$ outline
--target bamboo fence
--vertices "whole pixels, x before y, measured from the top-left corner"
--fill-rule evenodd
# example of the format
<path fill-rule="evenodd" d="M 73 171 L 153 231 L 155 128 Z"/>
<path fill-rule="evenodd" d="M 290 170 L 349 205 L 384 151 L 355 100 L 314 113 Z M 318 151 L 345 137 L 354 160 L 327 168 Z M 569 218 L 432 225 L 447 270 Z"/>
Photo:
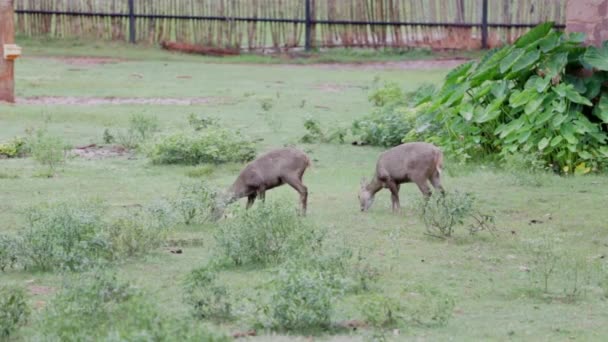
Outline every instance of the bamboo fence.
<path fill-rule="evenodd" d="M 312 45 L 318 47 L 349 46 L 372 47 L 428 47 L 440 49 L 466 49 L 479 48 L 481 44 L 480 23 L 482 19 L 482 0 L 311 0 L 312 34 Z M 305 0 L 134 0 L 135 40 L 139 43 L 156 44 L 163 41 L 173 41 L 211 46 L 250 49 L 271 48 L 278 49 L 304 46 L 305 26 Z M 111 40 L 129 40 L 129 0 L 15 0 L 15 27 L 18 35 Z M 495 46 L 512 41 L 529 29 L 518 25 L 550 21 L 565 24 L 565 0 L 489 0 L 488 17 L 489 26 L 488 45 Z M 409 25 L 373 25 L 369 22 L 407 22 Z M 234 18 L 249 18 L 249 20 L 234 20 Z"/>

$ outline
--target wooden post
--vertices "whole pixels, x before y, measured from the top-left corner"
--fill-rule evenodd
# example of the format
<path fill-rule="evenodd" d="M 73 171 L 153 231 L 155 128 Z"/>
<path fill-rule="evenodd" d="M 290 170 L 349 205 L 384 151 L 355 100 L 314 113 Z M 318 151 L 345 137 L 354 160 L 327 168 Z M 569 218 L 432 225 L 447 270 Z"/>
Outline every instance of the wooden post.
<path fill-rule="evenodd" d="M 136 34 L 134 10 L 134 0 L 130 0 L 128 1 L 129 9 L 129 40 L 131 44 L 135 44 L 136 42 Z"/>
<path fill-rule="evenodd" d="M 0 0 L 0 102 L 4 101 L 12 103 L 15 103 L 14 92 L 14 61 L 4 59 L 4 44 L 14 44 L 14 29 L 13 6 L 13 0 Z"/>
<path fill-rule="evenodd" d="M 488 0 L 482 0 L 482 18 L 481 37 L 481 41 L 482 49 L 487 49 L 488 47 Z"/>
<path fill-rule="evenodd" d="M 305 50 L 310 52 L 311 48 L 311 38 L 312 40 L 311 33 L 312 28 L 311 9 L 311 5 L 310 0 L 304 0 L 305 2 Z"/>

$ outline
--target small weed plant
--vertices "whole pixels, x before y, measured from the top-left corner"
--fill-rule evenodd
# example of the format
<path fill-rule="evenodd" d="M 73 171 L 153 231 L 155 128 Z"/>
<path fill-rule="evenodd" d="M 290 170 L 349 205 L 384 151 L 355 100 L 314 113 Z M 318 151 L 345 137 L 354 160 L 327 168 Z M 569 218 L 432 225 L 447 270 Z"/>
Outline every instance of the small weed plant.
<path fill-rule="evenodd" d="M 304 122 L 304 128 L 306 132 L 300 139 L 300 142 L 309 144 L 316 143 L 332 143 L 330 142 L 344 143 L 347 133 L 347 129 L 339 127 L 332 129 L 326 131 L 322 129 L 320 121 L 309 116 Z"/>
<path fill-rule="evenodd" d="M 215 238 L 220 256 L 231 261 L 237 265 L 252 263 L 278 263 L 286 259 L 288 255 L 295 253 L 300 249 L 309 247 L 314 240 L 317 233 L 314 228 L 310 226 L 299 216 L 294 208 L 285 201 L 267 201 L 248 210 L 237 207 L 230 208 L 234 217 L 223 222 L 216 233 Z"/>
<path fill-rule="evenodd" d="M 439 237 L 443 238 L 452 236 L 456 227 L 463 224 L 465 219 L 472 213 L 473 207 L 473 198 L 471 194 L 467 193 L 456 192 L 443 194 L 435 192 L 427 199 L 422 199 L 417 202 L 417 211 L 426 228 L 426 234 L 435 237 Z"/>
<path fill-rule="evenodd" d="M 216 210 L 216 203 L 218 196 L 218 190 L 205 181 L 182 183 L 179 188 L 177 197 L 173 201 L 173 206 L 175 211 L 181 218 L 183 222 L 187 225 L 194 223 L 203 223 L 208 222 L 215 218 Z"/>
<path fill-rule="evenodd" d="M 193 316 L 198 319 L 222 321 L 231 318 L 231 301 L 226 287 L 217 284 L 217 271 L 212 267 L 208 266 L 198 268 L 191 271 L 187 277 L 184 284 L 184 300 L 190 307 Z"/>
<path fill-rule="evenodd" d="M 216 127 L 211 127 L 196 133 L 186 132 L 178 132 L 162 137 L 153 145 L 147 151 L 148 156 L 154 164 L 178 164 L 193 165 L 205 163 L 216 164 L 231 162 L 242 162 L 252 160 L 255 156 L 255 147 L 253 141 L 245 137 L 239 132 Z"/>
<path fill-rule="evenodd" d="M 30 313 L 25 292 L 22 288 L 11 286 L 0 286 L 0 340 L 10 340 L 9 338 L 17 332 L 20 327 L 27 322 Z"/>
<path fill-rule="evenodd" d="M 188 122 L 191 127 L 196 131 L 201 131 L 205 129 L 207 129 L 211 127 L 218 127 L 219 125 L 219 121 L 217 118 L 202 116 L 198 116 L 192 113 L 191 113 L 188 118 Z"/>
<path fill-rule="evenodd" d="M 20 137 L 16 137 L 4 143 L 0 143 L 0 158 L 16 158 L 23 157 L 28 153 L 28 148 L 26 139 Z"/>
<path fill-rule="evenodd" d="M 54 174 L 59 166 L 65 163 L 67 154 L 70 147 L 61 137 L 52 135 L 45 129 L 36 129 L 38 130 L 31 131 L 27 139 L 27 148 L 30 152 L 33 159 L 39 163 L 48 170 L 49 174 Z"/>
<path fill-rule="evenodd" d="M 0 235 L 0 271 L 4 271 L 8 269 L 15 268 L 18 264 L 19 260 L 20 242 L 17 236 L 7 235 Z"/>
<path fill-rule="evenodd" d="M 200 325 L 166 318 L 142 291 L 125 282 L 118 280 L 114 274 L 99 270 L 92 274 L 84 274 L 74 278 L 69 278 L 64 287 L 44 309 L 32 332 L 32 340 L 69 341 L 86 341 L 93 340 L 116 341 L 138 341 L 142 340 L 165 341 L 173 340 L 186 341 L 226 341 L 222 336 L 215 336 L 203 329 Z"/>
<path fill-rule="evenodd" d="M 135 113 L 130 116 L 127 130 L 117 130 L 115 134 L 115 139 L 117 143 L 128 149 L 134 149 L 139 147 L 153 136 L 158 131 L 160 126 L 159 121 L 155 116 L 146 115 L 142 113 Z M 114 137 L 110 132 L 104 133 L 104 139 Z"/>

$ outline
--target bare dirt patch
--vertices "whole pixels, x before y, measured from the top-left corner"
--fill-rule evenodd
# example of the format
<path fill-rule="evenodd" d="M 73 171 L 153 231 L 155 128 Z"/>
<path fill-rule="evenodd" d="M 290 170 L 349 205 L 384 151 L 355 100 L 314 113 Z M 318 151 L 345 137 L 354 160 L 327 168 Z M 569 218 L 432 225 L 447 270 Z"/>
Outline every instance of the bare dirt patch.
<path fill-rule="evenodd" d="M 129 61 L 126 59 L 111 57 L 97 57 L 81 56 L 77 57 L 63 56 L 59 56 L 55 57 L 51 56 L 30 56 L 26 58 L 44 59 L 48 59 L 60 61 L 70 65 L 89 66 L 108 64 L 114 64 Z"/>
<path fill-rule="evenodd" d="M 47 286 L 35 285 L 29 285 L 28 288 L 29 292 L 33 295 L 46 295 L 55 292 L 55 288 Z"/>
<path fill-rule="evenodd" d="M 419 70 L 442 69 L 446 69 L 453 68 L 468 61 L 468 59 L 439 59 L 437 60 L 413 60 L 405 61 L 383 62 L 346 63 L 323 63 L 303 65 L 292 65 L 290 66 L 311 67 L 334 70 L 350 70 L 354 69 L 361 70 L 385 70 L 389 69 L 408 70 Z"/>
<path fill-rule="evenodd" d="M 85 106 L 104 105 L 147 105 L 178 105 L 182 106 L 203 104 L 207 104 L 211 102 L 211 98 L 206 97 L 186 98 L 158 98 L 148 97 L 144 98 L 134 97 L 85 97 L 63 96 L 34 96 L 32 97 L 21 97 L 16 99 L 17 104 L 52 105 L 81 105 Z"/>
<path fill-rule="evenodd" d="M 86 146 L 78 147 L 70 151 L 71 155 L 93 160 L 116 157 L 121 157 L 125 156 L 129 157 L 133 155 L 129 150 L 119 145 L 103 146 L 99 146 L 95 144 L 93 144 Z"/>

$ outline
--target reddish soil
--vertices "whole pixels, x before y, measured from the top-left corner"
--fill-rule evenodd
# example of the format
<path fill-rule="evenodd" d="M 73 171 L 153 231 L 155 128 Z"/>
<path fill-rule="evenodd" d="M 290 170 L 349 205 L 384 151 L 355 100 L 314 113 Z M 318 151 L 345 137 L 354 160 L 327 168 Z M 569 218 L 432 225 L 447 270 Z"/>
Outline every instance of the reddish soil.
<path fill-rule="evenodd" d="M 86 106 L 97 105 L 118 105 L 131 104 L 140 105 L 144 104 L 157 105 L 180 105 L 184 106 L 191 105 L 206 104 L 210 102 L 210 98 L 206 97 L 188 98 L 150 98 L 128 97 L 98 97 L 46 96 L 34 96 L 32 97 L 21 97 L 16 99 L 17 104 L 57 105 L 82 105 Z"/>
<path fill-rule="evenodd" d="M 91 160 L 98 159 L 117 157 L 127 156 L 131 156 L 130 151 L 119 145 L 105 146 L 98 146 L 92 143 L 92 145 L 81 147 L 76 148 L 71 151 L 72 155 Z"/>
<path fill-rule="evenodd" d="M 295 67 L 313 67 L 336 70 L 347 70 L 351 69 L 364 70 L 381 70 L 390 69 L 413 70 L 423 70 L 443 68 L 447 69 L 449 68 L 453 68 L 468 61 L 467 59 L 439 59 L 435 60 L 416 60 L 387 62 L 374 62 L 352 63 L 323 63 L 303 65 L 288 65 Z"/>
<path fill-rule="evenodd" d="M 55 60 L 61 61 L 67 64 L 72 65 L 78 65 L 82 66 L 95 65 L 112 64 L 129 61 L 126 59 L 110 57 L 98 57 L 80 56 L 76 57 L 64 56 L 60 56 L 56 57 L 52 56 L 28 56 L 28 58 L 50 59 Z"/>
<path fill-rule="evenodd" d="M 46 295 L 55 292 L 55 288 L 46 286 L 35 285 L 31 285 L 27 287 L 29 291 L 32 295 Z"/>
<path fill-rule="evenodd" d="M 172 42 L 164 41 L 160 43 L 162 48 L 171 51 L 175 51 L 185 53 L 197 54 L 215 56 L 232 56 L 241 54 L 239 49 L 233 49 L 213 47 L 208 47 L 204 46 L 185 43 L 177 42 Z"/>

